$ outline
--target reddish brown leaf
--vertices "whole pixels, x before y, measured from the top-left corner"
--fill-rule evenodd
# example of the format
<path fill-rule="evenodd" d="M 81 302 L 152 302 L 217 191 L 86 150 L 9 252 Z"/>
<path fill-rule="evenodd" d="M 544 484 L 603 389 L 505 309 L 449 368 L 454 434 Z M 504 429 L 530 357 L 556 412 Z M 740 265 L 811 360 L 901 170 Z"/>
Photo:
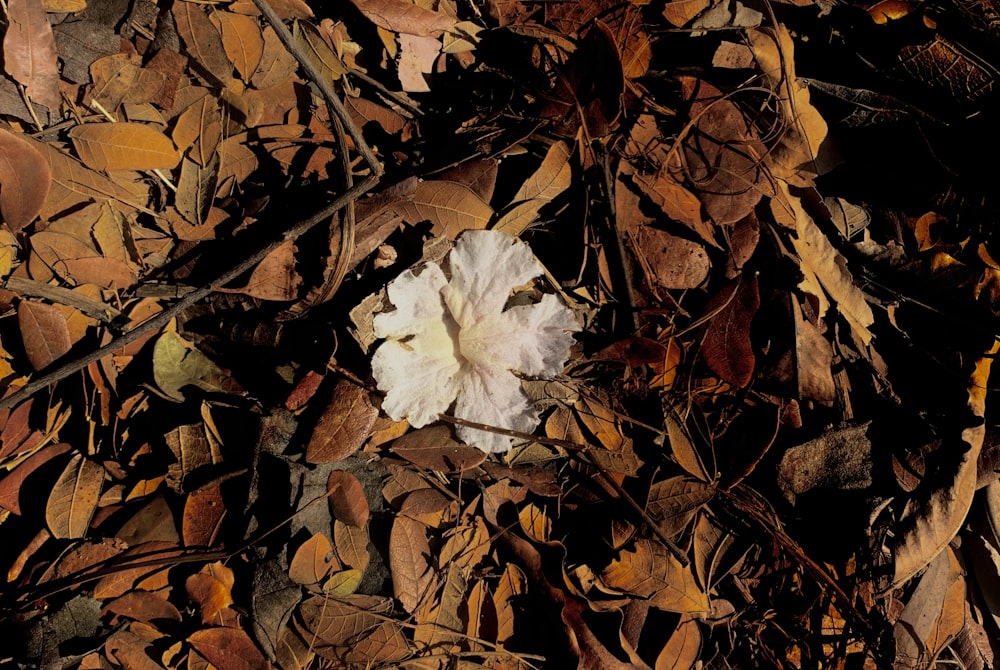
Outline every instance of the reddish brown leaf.
<path fill-rule="evenodd" d="M 142 591 L 132 591 L 108 603 L 103 609 L 103 613 L 110 613 L 138 621 L 153 624 L 169 621 L 181 622 L 181 613 L 166 599 L 165 594 Z"/>
<path fill-rule="evenodd" d="M 211 574 L 201 572 L 189 576 L 185 583 L 185 587 L 190 600 L 196 604 L 201 614 L 201 621 L 206 624 L 220 624 L 221 613 L 227 609 L 233 602 L 231 594 L 231 585 L 224 582 Z"/>
<path fill-rule="evenodd" d="M 710 260 L 703 246 L 689 240 L 675 236 L 651 226 L 640 226 L 636 236 L 636 251 L 645 260 L 650 272 L 649 281 L 665 289 L 689 289 L 698 287 L 708 276 L 710 268 Z"/>
<path fill-rule="evenodd" d="M 197 631 L 188 636 L 187 640 L 197 652 L 216 667 L 231 670 L 264 670 L 270 667 L 263 655 L 247 634 L 240 628 L 210 628 Z"/>
<path fill-rule="evenodd" d="M 742 387 L 749 383 L 754 370 L 755 358 L 750 337 L 750 324 L 760 304 L 757 280 L 754 276 L 749 279 L 738 279 L 730 283 L 716 294 L 706 306 L 705 313 L 709 318 L 701 351 L 706 364 L 720 378 L 736 387 Z"/>
<path fill-rule="evenodd" d="M 335 518 L 345 523 L 358 527 L 363 527 L 367 524 L 369 513 L 369 505 L 363 488 L 359 480 L 352 473 L 342 470 L 333 470 L 328 477 L 327 488 L 330 493 L 329 500 L 331 511 Z"/>
<path fill-rule="evenodd" d="M 285 407 L 292 411 L 296 411 L 305 406 L 314 395 L 325 377 L 323 374 L 314 370 L 309 370 L 303 378 L 299 380 L 292 392 L 289 395 L 285 402 Z"/>
<path fill-rule="evenodd" d="M 246 286 L 233 290 L 263 300 L 288 301 L 296 298 L 301 279 L 295 269 L 295 244 L 291 240 L 280 246 L 265 257 L 252 272 Z"/>
<path fill-rule="evenodd" d="M 494 214 L 492 208 L 471 189 L 465 185 L 446 181 L 426 181 L 421 183 L 410 201 L 394 204 L 393 208 L 409 222 L 416 223 L 425 220 L 432 221 L 434 233 L 454 239 L 463 230 L 485 228 Z"/>
<path fill-rule="evenodd" d="M 32 222 L 41 212 L 51 185 L 52 176 L 49 164 L 38 150 L 32 145 L 13 133 L 0 129 L 0 214 L 13 232 L 17 232 Z"/>
<path fill-rule="evenodd" d="M 366 441 L 379 412 L 372 404 L 365 389 L 349 381 L 340 380 L 334 388 L 332 400 L 318 420 L 306 448 L 306 460 L 310 463 L 327 463 L 339 461 L 356 452 Z"/>
<path fill-rule="evenodd" d="M 393 442 L 392 449 L 398 455 L 419 466 L 430 470 L 442 472 L 460 472 L 477 466 L 485 460 L 487 454 L 480 450 L 458 442 L 453 438 L 449 427 L 440 425 L 419 429 L 403 436 Z"/>
<path fill-rule="evenodd" d="M 68 352 L 72 346 L 68 325 L 61 311 L 54 306 L 34 301 L 23 301 L 18 308 L 18 323 L 22 336 L 25 352 L 36 371 L 45 368 Z"/>
<path fill-rule="evenodd" d="M 190 493 L 185 504 L 182 522 L 182 535 L 185 546 L 201 546 L 205 547 L 214 545 L 226 514 L 226 506 L 219 486 L 215 485 Z"/>
<path fill-rule="evenodd" d="M 221 31 L 221 36 L 224 49 L 229 58 L 244 81 L 249 82 L 252 75 L 260 62 L 264 47 L 264 39 L 257 21 L 250 17 L 240 15 L 229 12 L 221 11 L 214 13 L 213 18 L 217 21 Z"/>
<path fill-rule="evenodd" d="M 31 474 L 54 458 L 67 452 L 72 447 L 67 443 L 59 443 L 44 448 L 34 454 L 20 464 L 0 480 L 0 507 L 18 515 L 22 514 L 20 503 L 20 494 L 25 481 Z"/>
<path fill-rule="evenodd" d="M 6 14 L 9 22 L 3 41 L 4 69 L 14 79 L 26 87 L 28 98 L 47 107 L 53 113 L 58 111 L 61 99 L 58 86 L 59 79 L 56 44 L 52 29 L 41 0 L 8 0 Z"/>

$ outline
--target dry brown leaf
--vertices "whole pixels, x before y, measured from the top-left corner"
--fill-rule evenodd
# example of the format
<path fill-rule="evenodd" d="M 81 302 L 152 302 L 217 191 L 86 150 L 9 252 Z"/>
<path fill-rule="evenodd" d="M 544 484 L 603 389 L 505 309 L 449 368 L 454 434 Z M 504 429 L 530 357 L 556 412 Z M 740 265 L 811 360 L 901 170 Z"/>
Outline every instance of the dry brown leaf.
<path fill-rule="evenodd" d="M 305 639 L 311 640 L 316 651 L 325 658 L 348 663 L 359 663 L 364 665 L 383 662 L 390 663 L 401 660 L 410 654 L 410 650 L 398 624 L 393 621 L 383 621 L 384 617 L 392 612 L 392 604 L 389 599 L 372 596 L 353 595 L 345 598 L 309 598 L 300 605 L 297 620 Z"/>
<path fill-rule="evenodd" d="M 434 529 L 440 529 L 445 526 L 451 526 L 455 521 L 459 512 L 459 504 L 434 488 L 420 488 L 407 495 L 399 509 L 398 515 L 408 517 Z"/>
<path fill-rule="evenodd" d="M 683 27 L 712 4 L 710 0 L 673 0 L 665 4 L 663 11 L 663 15 L 674 27 L 679 28 Z"/>
<path fill-rule="evenodd" d="M 170 622 L 180 622 L 182 617 L 178 609 L 166 599 L 165 594 L 142 591 L 132 591 L 110 602 L 104 606 L 102 614 L 110 613 L 145 623 L 153 624 L 157 621 Z"/>
<path fill-rule="evenodd" d="M 747 36 L 759 67 L 781 104 L 783 126 L 780 130 L 778 142 L 766 154 L 772 175 L 796 186 L 812 186 L 813 178 L 824 170 L 815 162 L 827 133 L 827 125 L 817 109 L 811 104 L 808 86 L 795 75 L 792 37 L 785 26 L 780 24 L 773 28 L 755 28 L 747 31 Z"/>
<path fill-rule="evenodd" d="M 368 548 L 369 540 L 367 528 L 350 525 L 338 520 L 334 520 L 334 540 L 339 558 L 344 564 L 356 569 L 364 571 L 370 562 L 370 556 Z"/>
<path fill-rule="evenodd" d="M 827 295 L 837 304 L 839 314 L 846 319 L 857 336 L 864 345 L 871 343 L 872 335 L 868 329 L 874 322 L 874 315 L 862 292 L 854 283 L 853 277 L 847 267 L 847 262 L 805 210 L 799 197 L 791 195 L 785 182 L 778 182 L 779 192 L 783 197 L 781 202 L 791 209 L 791 213 L 776 209 L 781 207 L 777 199 L 772 201 L 772 210 L 776 215 L 791 216 L 796 234 L 793 245 L 800 258 L 800 268 L 804 277 L 798 288 L 816 297 L 819 303 L 819 316 L 824 317 L 831 305 Z"/>
<path fill-rule="evenodd" d="M 95 170 L 134 170 L 173 169 L 180 161 L 180 156 L 170 139 L 160 131 L 151 126 L 137 123 L 92 123 L 74 127 L 69 134 L 77 153 L 84 164 Z"/>
<path fill-rule="evenodd" d="M 221 623 L 226 618 L 224 614 L 233 603 L 231 591 L 233 585 L 232 580 L 232 573 L 217 563 L 214 568 L 210 567 L 188 577 L 185 583 L 185 589 L 189 600 L 197 606 L 202 623 L 209 625 Z"/>
<path fill-rule="evenodd" d="M 457 566 L 453 564 L 448 567 L 442 588 L 438 597 L 429 599 L 424 607 L 420 608 L 415 616 L 417 626 L 414 632 L 414 641 L 428 650 L 438 648 L 436 651 L 446 651 L 462 639 L 460 634 L 466 629 L 466 621 L 462 615 L 465 608 L 465 593 L 467 586 L 467 580 L 463 571 Z"/>
<path fill-rule="evenodd" d="M 220 29 L 223 47 L 227 55 L 244 81 L 249 83 L 261 60 L 264 48 L 264 39 L 258 22 L 251 17 L 224 11 L 213 12 L 212 18 Z"/>
<path fill-rule="evenodd" d="M 366 441 L 378 415 L 368 396 L 368 392 L 362 387 L 346 380 L 339 380 L 334 389 L 330 403 L 323 412 L 316 424 L 306 448 L 306 460 L 310 463 L 329 463 L 339 461 L 356 452 Z"/>
<path fill-rule="evenodd" d="M 222 128 L 223 122 L 219 99 L 214 96 L 207 94 L 191 105 L 178 117 L 171 137 L 179 152 L 187 152 L 187 157 L 202 167 L 208 167 L 216 157 L 223 135 Z"/>
<path fill-rule="evenodd" d="M 175 462 L 168 465 L 166 480 L 168 485 L 178 493 L 182 492 L 184 479 L 200 468 L 212 465 L 216 462 L 215 455 L 206 434 L 204 423 L 180 425 L 164 434 L 165 443 L 174 455 Z"/>
<path fill-rule="evenodd" d="M 392 32 L 429 37 L 439 37 L 441 33 L 451 28 L 457 23 L 457 19 L 404 0 L 352 0 L 357 8 L 371 21 L 380 27 Z"/>
<path fill-rule="evenodd" d="M 172 330 L 165 332 L 158 338 L 153 351 L 153 377 L 156 384 L 164 394 L 176 400 L 184 399 L 181 389 L 190 385 L 208 392 L 224 392 L 232 391 L 234 382 L 213 362 L 192 344 Z"/>
<path fill-rule="evenodd" d="M 265 670 L 271 667 L 259 649 L 241 628 L 209 628 L 196 631 L 188 636 L 187 640 L 195 650 L 215 667 L 230 670 Z"/>
<path fill-rule="evenodd" d="M 180 2 L 173 5 L 171 9 L 175 20 L 177 31 L 193 59 L 211 75 L 224 88 L 232 79 L 233 66 L 224 49 L 221 36 L 200 5 L 192 2 Z"/>
<path fill-rule="evenodd" d="M 11 230 L 16 233 L 33 221 L 41 212 L 51 186 L 52 178 L 51 168 L 37 148 L 14 133 L 0 129 L 0 215 Z"/>
<path fill-rule="evenodd" d="M 295 245 L 294 241 L 289 240 L 271 252 L 256 266 L 247 282 L 246 286 L 236 289 L 228 289 L 234 292 L 242 293 L 263 300 L 282 301 L 294 300 L 298 294 L 298 290 L 302 280 L 296 270 Z"/>
<path fill-rule="evenodd" d="M 66 319 L 60 310 L 54 306 L 34 301 L 23 301 L 18 308 L 18 322 L 26 355 L 34 368 L 40 370 L 45 368 L 68 352 L 73 345 Z"/>
<path fill-rule="evenodd" d="M 100 464 L 77 453 L 70 459 L 49 495 L 45 513 L 47 525 L 53 537 L 61 539 L 78 539 L 85 536 L 98 503 L 105 478 L 105 470 Z"/>
<path fill-rule="evenodd" d="M 496 613 L 497 626 L 496 641 L 500 644 L 508 643 L 518 632 L 518 612 L 517 599 L 527 591 L 527 580 L 523 571 L 515 563 L 507 563 L 493 594 L 493 601 Z"/>
<path fill-rule="evenodd" d="M 67 443 L 58 443 L 46 447 L 34 453 L 25 460 L 21 461 L 15 468 L 0 479 L 0 507 L 17 515 L 22 515 L 20 500 L 21 492 L 31 490 L 25 487 L 25 482 L 31 474 L 50 461 L 66 453 L 72 447 Z"/>
<path fill-rule="evenodd" d="M 52 227 L 32 235 L 32 253 L 29 259 L 29 270 L 34 278 L 41 280 L 50 276 L 50 270 L 72 284 L 93 284 L 103 288 L 123 290 L 131 286 L 137 278 L 135 270 L 123 261 L 101 255 L 92 245 L 90 241 L 85 241 L 76 235 L 87 235 L 88 231 L 81 230 L 74 234 L 60 232 Z"/>
<path fill-rule="evenodd" d="M 57 215 L 86 203 L 109 200 L 132 208 L 144 208 L 149 199 L 149 187 L 138 182 L 131 182 L 123 180 L 114 181 L 88 168 L 75 159 L 63 153 L 48 143 L 37 141 L 25 136 L 25 139 L 38 149 L 50 165 L 52 177 L 52 185 L 40 215 L 47 219 L 53 219 Z"/>
<path fill-rule="evenodd" d="M 271 26 L 266 26 L 263 32 L 263 48 L 257 68 L 251 79 L 251 84 L 258 89 L 265 89 L 278 84 L 291 77 L 297 67 L 297 63 L 294 57 L 284 46 Z"/>
<path fill-rule="evenodd" d="M 28 98 L 46 107 L 54 114 L 58 111 L 61 100 L 59 89 L 59 72 L 57 62 L 57 47 L 52 29 L 41 0 L 8 0 L 6 12 L 8 24 L 3 40 L 4 70 L 16 81 L 25 86 Z"/>
<path fill-rule="evenodd" d="M 711 264 L 707 253 L 702 245 L 644 224 L 637 229 L 634 247 L 636 251 L 644 260 L 650 271 L 649 281 L 665 289 L 690 289 L 699 287 L 708 276 Z"/>
<path fill-rule="evenodd" d="M 657 656 L 654 670 L 689 670 L 695 667 L 700 655 L 702 644 L 702 636 L 698 622 L 687 615 L 684 615 Z"/>
<path fill-rule="evenodd" d="M 154 69 L 142 67 L 142 60 L 138 55 L 118 53 L 95 60 L 90 66 L 92 83 L 83 102 L 88 105 L 99 105 L 112 114 L 124 103 L 143 103 L 154 101 L 164 102 L 164 98 L 173 94 L 167 90 L 170 85 L 168 74 Z M 176 90 L 176 82 L 172 88 Z"/>
<path fill-rule="evenodd" d="M 903 521 L 893 546 L 894 566 L 893 587 L 903 584 L 938 556 L 963 526 L 971 506 L 976 489 L 977 463 L 986 432 L 985 422 L 962 430 L 961 438 L 969 449 L 960 455 L 954 480 L 941 488 L 936 489 L 925 499 L 917 501 Z M 989 351 L 978 360 L 968 386 L 968 407 L 974 417 L 983 418 L 993 356 L 1000 350 L 1000 342 L 995 342 Z"/>
<path fill-rule="evenodd" d="M 646 505 L 647 512 L 668 536 L 674 536 L 686 528 L 694 518 L 700 508 L 714 497 L 716 486 L 698 479 L 680 475 L 653 484 L 650 488 Z"/>
<path fill-rule="evenodd" d="M 293 27 L 293 39 L 298 47 L 319 71 L 331 80 L 337 80 L 347 72 L 347 68 L 319 32 L 312 24 L 304 22 L 296 22 Z"/>
<path fill-rule="evenodd" d="M 399 516 L 394 520 L 389 541 L 389 561 L 393 584 L 393 591 L 396 598 L 407 612 L 413 613 L 424 599 L 428 597 L 433 590 L 435 576 L 433 568 L 430 563 L 431 551 L 428 538 L 427 528 L 424 524 L 409 517 Z"/>
<path fill-rule="evenodd" d="M 392 445 L 393 452 L 413 463 L 429 470 L 448 473 L 464 471 L 477 466 L 485 460 L 487 453 L 459 442 L 452 435 L 451 429 L 447 426 L 439 425 L 419 429 L 406 434 L 394 441 Z"/>
<path fill-rule="evenodd" d="M 705 314 L 710 316 L 703 341 L 701 351 L 704 361 L 713 372 L 726 382 L 741 388 L 747 385 L 752 377 L 756 361 L 750 336 L 750 325 L 760 305 L 760 299 L 756 276 L 749 279 L 738 279 L 728 284 L 710 299 L 705 309 Z"/>
<path fill-rule="evenodd" d="M 347 524 L 362 528 L 366 526 L 369 515 L 369 506 L 362 483 L 352 473 L 342 470 L 332 470 L 327 481 L 327 489 L 330 494 L 328 500 L 334 518 Z"/>
<path fill-rule="evenodd" d="M 966 601 L 966 581 L 953 549 L 947 548 L 932 561 L 920 579 L 894 628 L 896 647 L 894 669 L 903 670 L 915 670 L 926 667 L 925 659 L 936 658 L 943 649 L 961 630 L 964 624 Z"/>
<path fill-rule="evenodd" d="M 668 173 L 664 171 L 651 177 L 633 173 L 632 178 L 641 191 L 659 207 L 668 218 L 683 224 L 693 231 L 708 244 L 718 247 L 719 243 L 715 239 L 715 230 L 713 225 L 702 216 L 702 202 L 692 193 L 680 184 Z M 630 170 L 622 170 L 622 174 L 629 174 Z"/>
<path fill-rule="evenodd" d="M 339 570 L 341 566 L 334 552 L 333 546 L 328 537 L 322 533 L 316 533 L 302 544 L 295 553 L 290 563 L 288 573 L 292 581 L 307 586 L 321 583 L 330 573 Z"/>
<path fill-rule="evenodd" d="M 120 667 L 127 668 L 131 670 L 163 670 L 162 666 L 153 659 L 156 654 L 156 650 L 152 643 L 128 629 L 115 631 L 107 640 L 104 645 L 105 652 L 108 658 Z"/>
<path fill-rule="evenodd" d="M 605 586 L 616 591 L 649 599 L 650 605 L 659 609 L 682 613 L 703 613 L 709 610 L 708 595 L 698 586 L 690 567 L 684 567 L 661 543 L 639 538 L 631 548 L 621 551 L 616 559 L 601 572 L 600 579 Z"/>
<path fill-rule="evenodd" d="M 503 215 L 493 228 L 517 237 L 536 220 L 540 209 L 570 186 L 572 176 L 571 151 L 564 142 L 556 142 L 551 145 L 538 169 L 521 186 L 511 201 L 518 206 Z"/>
<path fill-rule="evenodd" d="M 219 485 L 214 485 L 189 494 L 186 501 L 182 521 L 182 535 L 185 546 L 190 547 L 208 547 L 214 545 L 222 526 L 222 522 L 226 514 L 226 508 Z"/>
<path fill-rule="evenodd" d="M 483 200 L 465 185 L 446 181 L 424 181 L 419 184 L 411 201 L 393 204 L 393 208 L 411 224 L 426 220 L 432 221 L 434 233 L 453 239 L 464 230 L 475 230 L 485 228 L 494 214 L 489 204 Z"/>

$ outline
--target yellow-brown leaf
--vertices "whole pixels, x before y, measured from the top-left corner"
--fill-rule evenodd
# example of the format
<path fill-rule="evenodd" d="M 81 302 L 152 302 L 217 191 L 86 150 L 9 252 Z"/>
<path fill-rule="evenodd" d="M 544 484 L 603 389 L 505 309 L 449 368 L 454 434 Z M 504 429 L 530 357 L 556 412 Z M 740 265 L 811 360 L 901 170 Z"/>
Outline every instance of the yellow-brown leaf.
<path fill-rule="evenodd" d="M 126 170 L 171 169 L 178 165 L 180 156 L 170 139 L 160 131 L 151 126 L 134 123 L 96 123 L 76 126 L 69 134 L 77 153 L 84 164 L 95 170 Z"/>

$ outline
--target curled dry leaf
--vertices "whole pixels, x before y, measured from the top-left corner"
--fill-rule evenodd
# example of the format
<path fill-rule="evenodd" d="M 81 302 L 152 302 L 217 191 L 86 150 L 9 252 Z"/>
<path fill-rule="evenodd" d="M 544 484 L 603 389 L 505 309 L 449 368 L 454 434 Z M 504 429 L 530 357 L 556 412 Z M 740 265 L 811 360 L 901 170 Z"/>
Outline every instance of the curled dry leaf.
<path fill-rule="evenodd" d="M 28 358 L 35 370 L 42 370 L 67 353 L 72 348 L 72 341 L 66 319 L 60 310 L 54 306 L 34 301 L 23 301 L 18 308 L 18 323 L 22 336 L 23 345 Z"/>
<path fill-rule="evenodd" d="M 11 132 L 0 129 L 0 215 L 13 232 L 17 232 L 32 222 L 41 212 L 50 189 L 52 178 L 51 168 L 45 158 L 33 145 Z"/>
<path fill-rule="evenodd" d="M 331 401 L 322 414 L 316 424 L 306 448 L 306 460 L 313 464 L 336 462 L 356 452 L 368 438 L 378 414 L 371 402 L 366 389 L 346 380 L 340 380 L 334 388 Z"/>
<path fill-rule="evenodd" d="M 902 522 L 893 547 L 894 566 L 893 587 L 903 584 L 937 557 L 960 530 L 970 510 L 976 489 L 977 463 L 986 432 L 985 423 L 979 421 L 978 425 L 962 430 L 961 438 L 969 448 L 958 456 L 959 460 L 953 481 L 931 492 L 929 496 L 915 502 L 908 515 Z M 993 358 L 1000 349 L 1000 342 L 995 342 L 989 351 L 978 360 L 968 387 L 968 406 L 971 416 L 980 418 L 984 417 L 986 398 Z"/>

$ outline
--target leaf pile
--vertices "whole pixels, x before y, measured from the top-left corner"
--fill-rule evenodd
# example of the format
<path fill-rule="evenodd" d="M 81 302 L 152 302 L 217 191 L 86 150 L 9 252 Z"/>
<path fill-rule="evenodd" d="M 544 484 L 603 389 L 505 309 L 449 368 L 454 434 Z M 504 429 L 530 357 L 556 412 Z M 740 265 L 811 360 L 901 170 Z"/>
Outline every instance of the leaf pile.
<path fill-rule="evenodd" d="M 9 0 L 5 5 L 0 112 L 0 281 L 0 441 L 0 558 L 9 584 L 0 594 L 5 658 L 21 667 L 137 668 L 482 667 L 494 668 L 993 667 L 1000 635 L 999 443 L 991 379 L 1000 292 L 993 181 L 996 29 L 985 4 L 692 1 L 616 2 L 357 0 L 332 6 L 301 0 L 132 2 Z M 535 434 L 502 433 L 518 446 L 491 457 L 456 440 L 454 416 L 418 429 L 387 418 L 371 377 L 372 316 L 386 305 L 382 287 L 411 266 L 441 260 L 463 230 L 501 230 L 530 244 L 546 272 L 512 300 L 528 303 L 557 292 L 581 325 L 566 370 L 555 380 L 521 380 L 543 420 Z"/>

